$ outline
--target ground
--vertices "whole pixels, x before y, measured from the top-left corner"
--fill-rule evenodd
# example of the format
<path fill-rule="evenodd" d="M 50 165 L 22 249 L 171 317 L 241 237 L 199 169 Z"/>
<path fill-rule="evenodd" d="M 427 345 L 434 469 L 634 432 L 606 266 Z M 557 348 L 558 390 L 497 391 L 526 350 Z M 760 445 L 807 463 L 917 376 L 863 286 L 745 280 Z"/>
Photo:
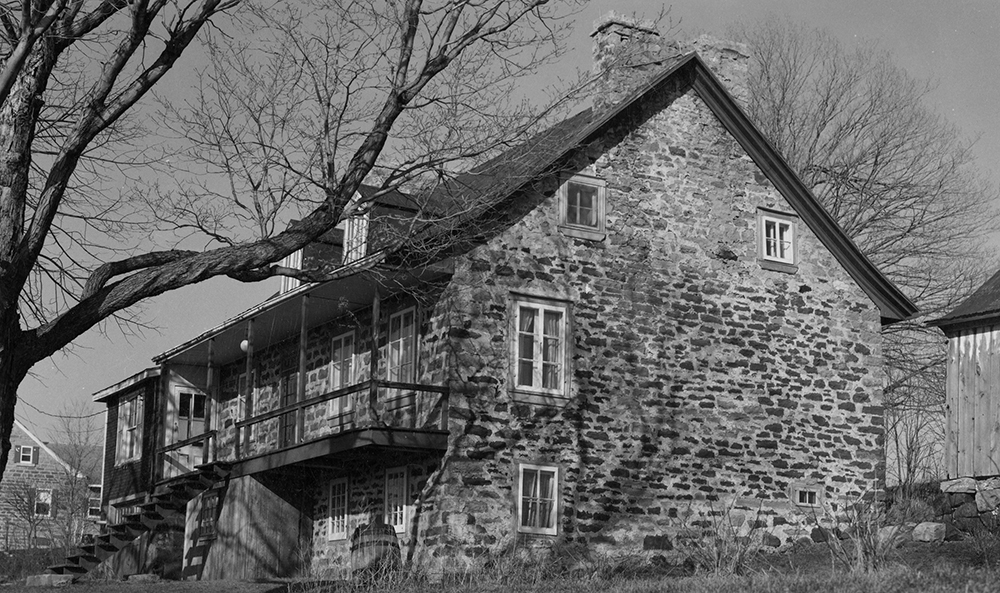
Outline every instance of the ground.
<path fill-rule="evenodd" d="M 958 590 L 972 592 L 994 591 L 1000 576 L 1000 550 L 995 541 L 971 538 L 964 541 L 935 544 L 907 543 L 889 553 L 887 567 L 873 574 L 853 573 L 835 560 L 828 544 L 805 544 L 785 553 L 770 555 L 754 564 L 744 576 L 672 576 L 633 574 L 614 574 L 611 570 L 599 578 L 592 575 L 583 578 L 557 577 L 538 571 L 521 574 L 494 574 L 442 585 L 409 580 L 380 583 L 366 589 L 374 592 L 453 593 L 465 592 L 584 593 L 668 593 L 733 592 L 767 593 L 790 592 L 816 593 L 947 592 Z M 138 583 L 99 581 L 72 585 L 63 590 L 73 593 L 318 593 L 366 590 L 341 584 L 296 580 L 264 583 L 234 582 L 174 582 Z M 9 589 L 29 593 L 51 593 L 52 589 L 19 587 L 12 583 Z"/>

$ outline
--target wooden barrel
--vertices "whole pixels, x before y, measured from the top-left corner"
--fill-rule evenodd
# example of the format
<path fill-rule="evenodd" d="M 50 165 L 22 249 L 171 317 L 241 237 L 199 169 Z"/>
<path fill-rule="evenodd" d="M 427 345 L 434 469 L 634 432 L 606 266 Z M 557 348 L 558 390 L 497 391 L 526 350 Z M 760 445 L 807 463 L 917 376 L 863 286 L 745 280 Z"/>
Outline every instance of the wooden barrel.
<path fill-rule="evenodd" d="M 398 568 L 400 561 L 400 548 L 398 539 L 393 527 L 382 523 L 370 523 L 358 527 L 352 535 L 350 548 L 351 554 L 351 566 L 353 572 L 373 573 Z"/>

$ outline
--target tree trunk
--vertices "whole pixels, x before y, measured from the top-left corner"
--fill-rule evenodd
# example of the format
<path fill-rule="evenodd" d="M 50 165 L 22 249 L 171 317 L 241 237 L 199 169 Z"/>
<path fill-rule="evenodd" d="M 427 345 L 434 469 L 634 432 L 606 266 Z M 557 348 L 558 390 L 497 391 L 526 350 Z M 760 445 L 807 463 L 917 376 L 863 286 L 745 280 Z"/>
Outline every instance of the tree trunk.
<path fill-rule="evenodd" d="M 0 314 L 0 480 L 2 482 L 11 447 L 10 438 L 13 426 L 18 387 L 25 377 L 30 366 L 25 364 L 22 357 L 18 355 L 17 347 L 21 333 L 16 303 L 5 306 Z"/>

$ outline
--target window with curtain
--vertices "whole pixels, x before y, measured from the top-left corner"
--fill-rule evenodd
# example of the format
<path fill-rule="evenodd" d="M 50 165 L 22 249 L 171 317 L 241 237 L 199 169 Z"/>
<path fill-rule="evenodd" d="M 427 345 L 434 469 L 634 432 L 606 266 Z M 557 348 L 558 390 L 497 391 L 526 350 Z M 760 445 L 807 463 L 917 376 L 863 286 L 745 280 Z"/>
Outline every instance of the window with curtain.
<path fill-rule="evenodd" d="M 558 467 L 551 466 L 519 464 L 518 492 L 518 524 L 520 532 L 525 533 L 548 535 L 557 535 L 557 515 Z"/>
<path fill-rule="evenodd" d="M 566 309 L 563 305 L 518 301 L 516 305 L 515 385 L 518 389 L 551 393 L 560 393 L 564 392 L 565 376 Z"/>

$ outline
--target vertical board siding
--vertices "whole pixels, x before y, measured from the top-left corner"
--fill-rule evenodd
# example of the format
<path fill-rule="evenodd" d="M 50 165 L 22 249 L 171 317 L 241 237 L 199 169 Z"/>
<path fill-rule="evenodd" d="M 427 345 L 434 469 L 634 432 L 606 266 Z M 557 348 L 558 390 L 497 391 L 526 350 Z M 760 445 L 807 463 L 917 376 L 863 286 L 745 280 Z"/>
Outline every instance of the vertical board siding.
<path fill-rule="evenodd" d="M 948 348 L 946 378 L 946 394 L 945 419 L 946 423 L 945 446 L 945 470 L 948 478 L 954 478 L 958 476 L 957 455 L 958 411 L 957 406 L 959 372 L 958 367 L 958 340 L 955 336 L 948 340 Z"/>
<path fill-rule="evenodd" d="M 989 433 L 988 437 L 989 443 L 982 446 L 987 447 L 987 474 L 1000 474 L 1000 469 L 997 465 L 997 451 L 998 441 L 997 437 L 998 421 L 1000 417 L 1000 405 L 998 405 L 998 388 L 997 381 L 1000 377 L 1000 355 L 997 351 L 1000 346 L 1000 335 L 997 335 L 997 326 L 989 326 L 990 339 L 989 356 L 988 364 L 984 368 L 984 389 L 989 406 L 988 419 Z"/>
<path fill-rule="evenodd" d="M 972 437 L 975 441 L 970 445 L 974 455 L 972 461 L 974 475 L 985 475 L 990 473 L 989 453 L 990 431 L 992 424 L 987 388 L 987 374 L 990 368 L 991 332 L 985 331 L 974 335 L 973 356 L 975 357 L 974 372 L 975 389 L 974 394 L 975 406 L 975 431 Z"/>
<path fill-rule="evenodd" d="M 973 438 L 975 424 L 974 389 L 975 385 L 973 351 L 974 334 L 966 333 L 959 337 L 959 392 L 958 403 L 959 423 L 958 446 L 959 464 L 958 471 L 961 476 L 971 476 L 973 470 L 971 460 L 970 444 Z"/>
<path fill-rule="evenodd" d="M 1000 475 L 1000 326 L 994 325 L 976 329 L 962 330 L 948 341 L 945 419 L 946 424 L 945 445 L 945 468 L 948 478 L 993 476 Z"/>

